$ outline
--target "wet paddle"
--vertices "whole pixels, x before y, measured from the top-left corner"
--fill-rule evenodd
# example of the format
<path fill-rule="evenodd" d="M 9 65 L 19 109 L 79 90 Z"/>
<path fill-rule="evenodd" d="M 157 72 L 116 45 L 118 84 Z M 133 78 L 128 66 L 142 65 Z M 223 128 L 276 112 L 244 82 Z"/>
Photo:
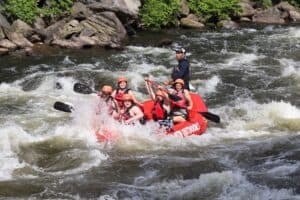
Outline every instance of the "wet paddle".
<path fill-rule="evenodd" d="M 198 112 L 207 119 L 216 123 L 220 123 L 220 117 L 218 115 L 208 112 Z"/>
<path fill-rule="evenodd" d="M 168 91 L 166 88 L 160 87 L 163 91 L 167 93 L 169 98 L 174 101 L 180 101 L 181 99 L 182 98 L 178 96 L 170 93 Z M 146 81 L 148 82 L 154 86 L 154 87 L 158 88 L 159 86 L 156 82 L 149 80 Z"/>
<path fill-rule="evenodd" d="M 71 105 L 58 101 L 56 102 L 55 102 L 53 106 L 54 108 L 54 109 L 64 112 L 72 113 L 70 112 L 74 111 L 74 109 Z"/>

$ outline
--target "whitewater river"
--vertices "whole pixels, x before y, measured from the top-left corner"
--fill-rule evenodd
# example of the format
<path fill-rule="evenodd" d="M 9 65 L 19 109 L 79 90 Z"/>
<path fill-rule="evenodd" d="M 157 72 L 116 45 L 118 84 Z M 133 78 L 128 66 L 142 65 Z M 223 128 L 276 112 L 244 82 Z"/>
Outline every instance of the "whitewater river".
<path fill-rule="evenodd" d="M 123 51 L 97 49 L 73 50 L 48 49 L 33 57 L 11 56 L 0 57 L 0 199 L 178 199 L 279 200 L 284 199 L 289 200 L 300 199 L 300 27 L 284 27 L 269 26 L 260 28 L 245 28 L 233 31 L 205 32 L 171 30 L 164 33 L 141 33 L 129 40 Z M 220 115 L 222 124 L 210 122 L 208 130 L 204 135 L 184 138 L 172 137 L 158 137 L 153 131 L 153 124 L 135 127 L 116 125 L 104 115 L 95 116 L 95 107 L 98 101 L 97 96 L 79 94 L 72 91 L 75 82 L 86 82 L 97 89 L 103 84 L 115 84 L 117 77 L 124 74 L 128 77 L 130 86 L 135 92 L 139 100 L 146 100 L 147 96 L 143 80 L 148 74 L 152 80 L 160 83 L 169 78 L 171 67 L 176 64 L 175 55 L 169 47 L 155 47 L 159 40 L 165 38 L 171 38 L 175 45 L 184 45 L 188 51 L 187 56 L 191 63 L 192 79 L 191 83 L 197 92 L 203 96 L 211 112 Z M 114 130 L 121 131 L 122 135 L 115 143 L 98 143 L 93 130 L 95 119 Z M 76 111 L 70 114 L 52 109 L 55 101 L 72 102 Z"/>

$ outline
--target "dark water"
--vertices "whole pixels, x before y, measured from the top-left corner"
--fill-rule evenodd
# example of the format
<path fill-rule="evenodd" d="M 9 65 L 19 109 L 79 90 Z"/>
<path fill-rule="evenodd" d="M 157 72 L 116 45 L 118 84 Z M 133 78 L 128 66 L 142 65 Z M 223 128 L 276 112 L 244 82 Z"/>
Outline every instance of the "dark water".
<path fill-rule="evenodd" d="M 162 33 L 140 33 L 133 38 L 129 38 L 125 50 L 112 50 L 96 49 L 78 50 L 44 49 L 32 57 L 28 57 L 13 55 L 0 58 L 0 199 L 7 199 L 210 199 L 300 199 L 300 66 L 300 27 L 291 27 L 268 26 L 228 31 L 201 32 L 182 30 L 169 30 Z M 79 81 L 84 82 L 97 89 L 104 84 L 115 84 L 116 77 L 126 75 L 132 88 L 140 100 L 147 100 L 143 80 L 146 75 L 159 84 L 167 79 L 176 61 L 170 46 L 158 47 L 159 41 L 166 38 L 174 41 L 174 45 L 183 45 L 188 51 L 187 56 L 191 63 L 192 84 L 195 92 L 201 94 L 206 101 L 210 111 L 221 116 L 222 124 L 218 125 L 211 122 L 205 135 L 184 138 L 172 137 L 157 137 L 153 131 L 153 127 L 151 123 L 144 127 L 130 127 L 115 125 L 105 116 L 95 116 L 94 108 L 97 103 L 97 96 L 74 93 L 73 84 Z M 92 124 L 96 121 L 103 121 L 113 129 L 121 130 L 123 135 L 120 139 L 113 143 L 97 143 Z M 54 101 L 71 102 L 77 110 L 71 114 L 59 112 L 52 108 Z M 56 87 L 58 82 L 62 89 Z"/>

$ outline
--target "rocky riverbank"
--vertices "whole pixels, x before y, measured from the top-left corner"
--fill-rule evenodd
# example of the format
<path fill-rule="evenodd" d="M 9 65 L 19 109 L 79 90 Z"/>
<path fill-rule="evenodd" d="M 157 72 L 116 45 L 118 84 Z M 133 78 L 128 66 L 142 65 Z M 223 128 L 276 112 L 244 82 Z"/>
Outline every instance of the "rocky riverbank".
<path fill-rule="evenodd" d="M 141 0 L 105 0 L 101 1 L 93 0 L 82 0 L 74 3 L 72 7 L 69 15 L 48 24 L 41 18 L 36 19 L 34 23 L 30 25 L 18 19 L 10 23 L 5 16 L 0 13 L 0 55 L 4 55 L 11 52 L 20 51 L 30 54 L 34 45 L 51 45 L 67 48 L 84 48 L 99 47 L 118 48 L 122 47 L 122 42 L 128 36 L 134 34 L 134 28 L 142 27 L 138 16 L 139 10 L 142 4 Z M 248 0 L 243 0 L 239 3 L 242 11 L 231 20 L 217 22 L 219 26 L 225 28 L 238 28 L 240 23 L 271 24 L 300 23 L 300 12 L 294 7 L 287 2 L 282 2 L 266 9 L 259 8 L 255 3 Z M 199 18 L 190 11 L 186 0 L 182 0 L 180 12 L 178 20 L 178 26 L 185 28 L 192 28 L 202 30 L 206 28 L 205 18 Z"/>

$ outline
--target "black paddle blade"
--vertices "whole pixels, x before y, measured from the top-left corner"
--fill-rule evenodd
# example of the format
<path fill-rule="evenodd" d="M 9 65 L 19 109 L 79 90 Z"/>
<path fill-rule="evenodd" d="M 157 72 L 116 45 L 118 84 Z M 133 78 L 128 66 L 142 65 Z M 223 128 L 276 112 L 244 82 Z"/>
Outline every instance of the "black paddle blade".
<path fill-rule="evenodd" d="M 54 108 L 54 109 L 65 112 L 71 113 L 72 111 L 73 110 L 74 110 L 72 106 L 64 103 L 62 102 L 56 101 L 58 102 L 55 102 L 53 106 Z"/>
<path fill-rule="evenodd" d="M 209 112 L 201 112 L 199 113 L 207 119 L 216 123 L 220 123 L 220 117 L 219 116 Z"/>
<path fill-rule="evenodd" d="M 174 101 L 180 101 L 182 98 L 176 95 L 172 94 L 170 94 L 168 93 L 169 98 Z"/>
<path fill-rule="evenodd" d="M 94 93 L 93 89 L 92 89 L 87 85 L 80 83 L 75 83 L 73 87 L 73 90 L 78 93 L 85 94 L 89 94 Z"/>

